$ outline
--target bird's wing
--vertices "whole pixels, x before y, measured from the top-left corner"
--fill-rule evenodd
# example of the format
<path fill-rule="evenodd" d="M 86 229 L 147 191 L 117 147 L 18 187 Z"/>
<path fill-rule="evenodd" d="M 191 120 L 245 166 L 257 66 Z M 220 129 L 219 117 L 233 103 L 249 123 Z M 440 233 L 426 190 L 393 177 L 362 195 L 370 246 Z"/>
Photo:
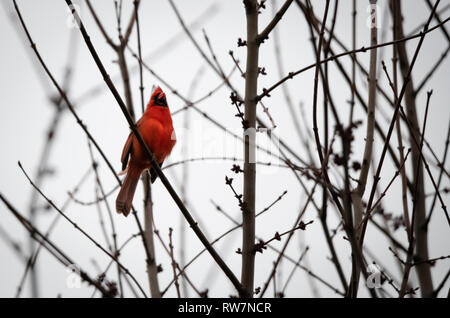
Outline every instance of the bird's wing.
<path fill-rule="evenodd" d="M 126 169 L 129 157 L 132 150 L 133 140 L 133 134 L 132 131 L 129 135 L 127 140 L 124 146 L 121 157 L 122 166 L 122 170 L 124 170 Z"/>
<path fill-rule="evenodd" d="M 130 133 L 124 146 L 121 157 L 122 166 L 122 170 L 124 170 L 126 169 L 130 154 L 131 154 L 133 144 L 134 136 L 133 132 L 130 132 Z M 141 119 L 137 121 L 136 125 L 139 129 L 139 127 L 141 124 Z"/>

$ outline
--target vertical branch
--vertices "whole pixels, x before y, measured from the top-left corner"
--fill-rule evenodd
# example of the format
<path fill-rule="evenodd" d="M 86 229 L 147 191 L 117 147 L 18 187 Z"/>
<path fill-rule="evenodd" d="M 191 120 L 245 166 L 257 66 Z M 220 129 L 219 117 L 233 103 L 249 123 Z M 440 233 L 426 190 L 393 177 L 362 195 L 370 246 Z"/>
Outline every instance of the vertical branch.
<path fill-rule="evenodd" d="M 321 29 L 319 35 L 319 39 L 317 52 L 316 59 L 315 71 L 314 80 L 313 106 L 313 128 L 314 134 L 317 150 L 319 156 L 320 162 L 323 166 L 323 156 L 322 147 L 320 141 L 320 137 L 318 132 L 317 119 L 317 110 L 318 88 L 319 77 L 320 65 L 320 57 L 322 49 L 324 32 L 325 28 L 325 25 L 327 18 L 330 0 L 327 0 L 323 20 L 321 25 Z"/>
<path fill-rule="evenodd" d="M 123 38 L 121 25 L 122 9 L 122 0 L 120 0 L 120 2 L 119 4 L 117 0 L 114 0 L 115 9 L 117 24 L 117 28 L 119 40 Z"/>
<path fill-rule="evenodd" d="M 365 192 L 372 154 L 374 138 L 375 112 L 376 99 L 377 69 L 377 50 L 376 48 L 370 51 L 369 82 L 368 102 L 367 121 L 367 127 L 365 141 L 365 145 L 362 165 L 357 188 L 354 194 L 355 224 L 359 225 L 362 219 L 362 198 Z M 371 23 L 371 46 L 374 46 L 378 44 L 377 30 L 377 8 L 376 10 L 377 0 L 369 0 L 372 8 L 371 13 L 372 20 Z M 358 240 L 360 235 L 357 234 Z"/>
<path fill-rule="evenodd" d="M 419 185 L 420 179 L 416 179 L 415 183 L 415 187 L 413 197 L 413 207 L 411 219 L 411 229 L 408 234 L 409 245 L 407 254 L 407 258 L 402 282 L 401 287 L 399 293 L 399 297 L 402 298 L 405 296 L 410 271 L 413 264 L 414 248 L 415 243 L 418 242 L 417 238 L 417 234 L 418 234 L 416 230 L 417 226 L 417 216 L 418 207 L 416 203 L 418 193 L 420 192 Z M 420 142 L 419 149 L 419 154 L 422 152 L 424 136 L 425 136 L 425 131 L 428 112 L 430 99 L 432 94 L 432 90 L 427 93 L 427 100 L 425 114 Z M 431 297 L 433 294 L 433 289 L 431 286 L 431 293 L 427 294 L 422 289 L 422 296 L 427 297 Z M 419 156 L 419 161 L 416 167 L 415 171 L 416 175 L 419 171 L 422 158 Z M 422 286 L 421 274 L 418 269 L 419 280 Z M 417 254 L 419 253 L 419 249 L 417 247 Z M 399 6 L 394 9 L 398 10 Z M 427 259 L 422 259 L 418 258 L 423 261 Z M 416 237 L 413 237 L 415 233 Z M 424 263 L 420 263 L 419 265 Z"/>
<path fill-rule="evenodd" d="M 407 178 L 406 173 L 405 166 L 404 164 L 400 170 L 402 186 L 402 194 L 403 216 L 407 232 L 408 238 L 410 237 L 411 231 L 411 227 L 409 217 L 407 198 L 408 194 L 407 189 Z M 396 104 L 398 100 L 398 61 L 397 44 L 394 44 L 392 48 L 393 53 L 392 65 L 393 63 L 393 80 L 392 87 L 394 95 L 394 104 Z M 404 162 L 405 158 L 402 134 L 401 129 L 400 118 L 401 117 L 397 116 L 396 121 L 396 126 L 397 138 L 399 153 L 400 161 Z M 395 42 L 396 35 L 395 34 L 395 27 L 397 22 L 395 21 L 396 11 L 395 7 L 392 8 L 393 12 L 394 22 L 392 29 L 392 38 Z"/>
<path fill-rule="evenodd" d="M 377 48 L 370 51 L 368 97 L 367 121 L 367 125 L 365 141 L 365 145 L 361 169 L 356 190 L 352 193 L 352 197 L 354 212 L 354 223 L 357 229 L 355 233 L 357 241 L 359 242 L 361 234 L 361 227 L 359 226 L 362 220 L 362 201 L 366 186 L 372 155 L 374 138 L 375 116 L 376 93 L 377 85 Z M 371 9 L 371 21 L 370 46 L 375 46 L 378 44 L 377 13 L 377 0 L 369 0 Z M 357 266 L 352 269 L 352 294 L 356 297 L 358 288 L 360 272 L 360 268 Z M 352 98 L 354 98 L 354 89 L 352 89 Z M 358 246 L 357 248 L 362 248 L 362 246 Z"/>
<path fill-rule="evenodd" d="M 247 29 L 247 52 L 246 63 L 245 92 L 244 137 L 245 141 L 244 146 L 244 184 L 243 233 L 241 283 L 246 297 L 253 297 L 254 273 L 255 251 L 254 247 L 255 241 L 255 195 L 256 179 L 255 150 L 256 119 L 258 63 L 259 51 L 259 43 L 257 42 L 258 30 L 258 4 L 256 0 L 244 0 L 246 13 Z"/>
<path fill-rule="evenodd" d="M 406 116 L 412 127 L 410 134 L 412 153 L 413 181 L 417 186 L 417 192 L 413 200 L 415 208 L 415 219 L 410 222 L 415 224 L 413 230 L 415 233 L 417 257 L 423 260 L 428 259 L 428 235 L 426 226 L 425 201 L 423 170 L 423 164 L 421 161 L 421 151 L 414 140 L 420 140 L 420 130 L 417 117 L 413 80 L 409 71 L 410 65 L 407 54 L 405 43 L 399 41 L 397 48 L 401 73 L 404 81 L 406 83 L 405 92 Z M 430 264 L 426 263 L 422 263 L 417 266 L 417 271 L 420 283 L 422 296 L 426 297 L 432 295 L 433 291 L 433 287 L 430 268 Z M 394 22 L 395 20 L 394 31 L 395 39 L 399 39 L 404 37 L 402 20 L 401 5 L 399 0 L 393 0 L 392 4 L 395 9 Z"/>
<path fill-rule="evenodd" d="M 138 0 L 134 0 L 134 6 L 136 21 L 137 39 L 138 51 L 139 61 L 143 60 L 142 59 L 141 44 L 140 28 L 138 10 L 139 1 Z M 143 76 L 143 70 L 142 63 L 138 62 L 139 68 L 139 72 L 140 86 L 139 86 L 141 101 L 141 112 L 144 113 L 145 109 L 144 95 Z"/>
<path fill-rule="evenodd" d="M 148 256 L 147 265 L 147 272 L 149 281 L 151 296 L 154 298 L 161 298 L 161 293 L 159 287 L 159 283 L 157 275 L 158 273 L 158 269 L 155 258 L 155 254 L 153 222 L 153 207 L 150 177 L 147 170 L 144 174 L 142 181 L 144 190 L 144 232 L 145 240 L 147 244 L 147 252 Z"/>
<path fill-rule="evenodd" d="M 122 79 L 124 88 L 125 98 L 126 104 L 130 113 L 131 117 L 135 120 L 135 114 L 133 104 L 129 75 L 127 64 L 125 56 L 125 46 L 121 45 L 118 49 L 117 51 L 118 57 L 118 62 Z"/>
<path fill-rule="evenodd" d="M 159 286 L 158 273 L 158 267 L 156 263 L 156 258 L 154 242 L 153 215 L 153 206 L 150 176 L 148 171 L 145 171 L 142 180 L 144 195 L 144 201 L 143 205 L 144 209 L 144 235 L 146 243 L 146 246 L 148 258 L 146 266 L 150 289 L 150 291 L 152 298 L 160 298 L 161 294 Z M 141 47 L 141 40 L 138 9 L 139 9 L 139 0 L 134 0 L 134 16 L 136 21 L 137 39 L 139 62 L 139 77 L 140 81 L 139 84 L 141 107 L 142 114 L 145 110 L 144 96 L 143 73 Z M 121 51 L 123 56 L 126 45 L 124 45 Z M 125 67 L 126 72 L 122 75 L 128 76 L 128 71 Z M 130 104 L 131 102 L 131 95 L 130 97 Z"/>
<path fill-rule="evenodd" d="M 350 111 L 350 120 L 349 122 L 351 126 L 353 119 L 355 100 L 356 72 L 356 56 L 353 52 L 352 57 L 352 81 L 351 90 Z M 357 13 L 356 4 L 356 0 L 353 0 L 352 7 L 352 50 L 354 51 L 356 48 L 356 19 Z"/>

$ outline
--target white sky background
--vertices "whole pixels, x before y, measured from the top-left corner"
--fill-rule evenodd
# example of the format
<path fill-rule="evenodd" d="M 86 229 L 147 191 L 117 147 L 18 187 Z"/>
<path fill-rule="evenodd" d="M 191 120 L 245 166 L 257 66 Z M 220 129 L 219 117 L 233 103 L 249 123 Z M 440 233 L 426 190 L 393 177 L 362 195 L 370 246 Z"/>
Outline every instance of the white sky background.
<path fill-rule="evenodd" d="M 23 29 L 8 16 L 14 13 L 11 1 L 3 0 L 0 12 L 0 97 L 0 144 L 3 150 L 0 161 L 0 190 L 21 212 L 26 213 L 32 189 L 16 164 L 19 159 L 30 176 L 34 176 L 45 137 L 45 131 L 54 113 L 41 79 L 47 80 L 42 68 L 35 71 L 35 57 L 23 37 Z M 206 64 L 182 30 L 168 2 L 164 0 L 148 1 L 141 2 L 140 17 L 143 57 L 155 51 L 177 34 L 182 34 L 166 51 L 145 61 L 183 96 L 188 96 L 193 78 L 204 68 L 192 100 L 202 97 L 222 82 Z M 226 175 L 235 179 L 233 184 L 238 192 L 242 192 L 242 175 L 231 173 L 232 161 L 202 161 L 189 164 L 189 180 L 182 180 L 182 165 L 164 172 L 179 192 L 181 182 L 186 182 L 188 204 L 211 241 L 234 225 L 209 202 L 213 200 L 238 220 L 240 213 L 236 200 L 224 181 Z M 245 48 L 237 48 L 237 39 L 246 37 L 243 1 L 197 1 L 175 1 L 187 25 L 193 22 L 212 4 L 216 7 L 193 33 L 204 50 L 208 52 L 200 28 L 205 28 L 217 56 L 227 73 L 234 65 L 227 52 L 232 49 L 245 70 Z M 72 29 L 66 27 L 69 13 L 64 1 L 48 0 L 42 1 L 18 0 L 22 15 L 43 58 L 61 85 Z M 286 189 L 288 194 L 256 222 L 258 236 L 267 239 L 290 228 L 307 198 L 289 169 L 258 166 L 256 207 L 258 212 L 275 200 Z M 50 165 L 57 173 L 46 179 L 43 190 L 59 207 L 90 165 L 86 137 L 70 113 L 65 111 L 51 155 Z M 77 112 L 116 169 L 120 171 L 120 155 L 129 130 L 125 119 L 111 93 L 104 86 L 102 93 L 77 106 Z M 242 157 L 242 148 L 195 112 L 190 112 L 191 131 L 183 132 L 183 112 L 173 117 L 179 141 L 166 164 L 183 159 L 182 146 L 188 144 L 188 158 L 224 155 Z M 433 89 L 426 136 L 437 155 L 441 159 L 450 116 L 448 73 L 450 65 L 447 58 L 417 98 L 419 122 L 423 121 L 427 90 Z M 285 71 L 294 71 L 315 62 L 306 21 L 297 6 L 293 4 L 277 27 Z M 296 233 L 286 253 L 294 259 L 298 258 L 300 241 L 309 246 L 308 267 L 326 281 L 341 289 L 335 268 L 327 258 L 329 253 L 316 212 L 311 205 L 304 216 L 303 221 L 315 220 L 303 233 Z M 98 274 L 92 258 L 104 269 L 110 260 L 62 218 L 50 238 L 94 277 Z M 90 295 L 93 289 L 85 284 L 80 288 L 67 288 L 68 271 L 44 250 L 39 256 L 38 265 L 41 296 L 81 297 Z M 102 78 L 79 33 L 76 29 L 78 52 L 73 62 L 74 74 L 68 97 L 74 102 L 91 88 L 102 83 Z M 181 214 L 159 180 L 153 186 L 155 224 L 168 245 L 168 227 L 174 228 L 174 244 L 177 260 L 181 244 L 179 240 Z M 209 296 L 228 296 L 236 291 L 205 252 L 186 272 L 200 290 L 209 289 Z M 300 145 L 280 87 L 265 102 L 277 125 L 276 133 L 303 157 L 307 159 L 306 150 Z M 25 265 L 4 241 L 0 239 L 0 296 L 13 298 Z M 230 91 L 225 87 L 197 106 L 239 136 L 243 131 L 229 98 Z M 427 35 L 413 72 L 414 83 L 418 84 L 448 45 L 439 29 Z M 286 83 L 295 105 L 304 102 L 308 127 L 301 128 L 312 132 L 313 71 L 309 70 Z M 84 4 L 80 15 L 110 76 L 118 73 L 115 54 L 101 34 Z M 429 255 L 433 257 L 449 254 L 448 226 L 437 202 L 429 233 Z M 398 279 L 399 272 L 387 240 L 369 224 L 365 242 L 386 270 Z M 96 208 L 71 204 L 66 213 L 79 225 L 105 246 Z M 142 241 L 136 237 L 122 253 L 121 260 L 148 290 Z M 342 119 L 348 117 L 350 89 L 334 65 L 330 64 L 330 88 Z M 260 76 L 258 92 L 279 80 L 272 37 L 261 46 L 259 63 L 266 68 L 267 76 Z M 235 251 L 241 244 L 241 231 L 236 231 L 215 246 L 239 278 L 241 258 Z M 406 34 L 428 18 L 429 10 L 423 0 L 403 1 Z M 351 48 L 351 0 L 342 0 L 339 5 L 335 34 Z M 1 227 L 27 251 L 28 235 L 2 203 L 0 207 Z M 116 40 L 117 34 L 113 0 L 92 1 L 99 16 L 111 37 Z M 264 285 L 277 255 L 268 249 L 256 256 L 255 288 Z M 289 297 L 313 297 L 307 275 L 298 268 L 286 292 Z M 369 30 L 366 25 L 368 1 L 358 1 L 357 47 L 369 45 Z M 120 244 L 137 231 L 134 218 L 113 214 Z M 402 214 L 399 178 L 383 201 L 385 209 L 395 215 Z M 334 239 L 346 276 L 350 276 L 351 269 L 349 245 L 340 231 Z M 157 261 L 165 269 L 159 276 L 162 290 L 172 278 L 170 260 L 160 244 L 156 241 Z M 185 247 L 186 260 L 190 260 L 203 247 L 188 226 Z M 108 191 L 117 184 L 99 154 L 95 152 L 104 186 Z M 84 201 L 93 201 L 95 180 L 92 174 L 76 197 Z M 361 160 L 365 129 L 365 124 L 357 130 L 352 160 Z M 434 285 L 441 281 L 449 269 L 449 260 L 442 260 L 432 268 Z M 135 111 L 140 117 L 140 102 L 138 72 L 131 75 Z M 50 210 L 39 213 L 38 228 L 45 231 L 57 212 Z M 383 189 L 395 172 L 388 156 L 379 182 Z M 292 267 L 291 263 L 283 260 L 277 279 L 278 288 L 282 287 Z M 161 85 L 150 73 L 144 71 L 145 100 L 149 98 L 152 85 Z M 161 84 L 166 93 L 171 111 L 179 109 L 185 104 Z M 260 16 L 261 29 L 271 20 L 273 1 L 268 1 L 267 8 Z M 142 187 L 140 183 L 133 202 L 142 219 Z M 123 24 L 125 28 L 132 10 L 132 1 L 124 1 Z M 316 280 L 319 296 L 336 296 L 334 292 Z M 365 77 L 358 72 L 357 84 L 365 99 L 367 94 Z M 387 30 L 385 41 L 391 39 L 391 21 L 382 19 L 380 31 Z M 235 71 L 232 82 L 243 95 L 244 80 Z M 380 96 L 377 107 L 392 117 L 391 109 Z M 333 230 L 338 222 L 335 211 L 329 211 L 329 225 Z M 390 71 L 391 46 L 381 53 Z M 324 1 L 314 1 L 316 15 L 322 16 Z M 410 59 L 418 42 L 414 39 L 407 44 Z M 368 53 L 357 54 L 360 61 L 368 69 Z M 390 93 L 385 76 L 380 71 L 379 83 Z M 361 106 L 356 105 L 355 119 L 365 119 Z M 406 233 L 400 229 L 394 236 L 406 244 Z M 377 137 L 375 147 L 377 162 L 382 145 Z M 135 29 L 130 39 L 131 48 L 137 49 Z M 350 75 L 350 58 L 341 58 Z M 380 1 L 380 15 L 384 15 L 386 1 Z M 441 188 L 450 186 L 449 179 L 444 176 Z M 411 276 L 412 286 L 419 286 L 414 272 Z M 116 280 L 116 270 L 111 268 L 108 277 Z M 134 58 L 128 54 L 128 66 L 136 65 Z M 106 208 L 102 206 L 109 232 L 110 228 Z M 283 241 L 273 241 L 273 246 L 282 249 Z M 22 294 L 29 297 L 29 280 Z M 322 90 L 319 86 L 319 105 L 322 110 Z M 273 158 L 261 156 L 259 160 L 276 162 Z M 426 177 L 427 191 L 432 191 L 430 179 Z M 173 286 L 166 296 L 177 296 Z M 113 208 L 116 193 L 108 199 Z M 361 285 L 361 295 L 368 296 L 367 290 Z M 116 87 L 123 94 L 122 84 L 119 80 Z M 320 203 L 321 191 L 317 191 L 315 199 Z M 271 286 L 265 296 L 274 295 Z M 450 3 L 442 0 L 439 9 Z M 259 115 L 269 122 L 259 107 Z M 448 282 L 441 295 L 447 294 Z M 386 132 L 386 121 L 380 120 Z M 55 95 L 54 87 L 46 84 Z M 436 180 L 439 172 L 433 168 Z M 132 295 L 126 286 L 126 296 Z M 447 18 L 449 10 L 440 17 Z M 448 206 L 448 195 L 443 199 Z M 322 111 L 318 115 L 322 124 Z M 315 144 L 311 141 L 315 157 Z M 408 174 L 412 170 L 408 161 Z M 334 45 L 336 52 L 343 51 Z"/>

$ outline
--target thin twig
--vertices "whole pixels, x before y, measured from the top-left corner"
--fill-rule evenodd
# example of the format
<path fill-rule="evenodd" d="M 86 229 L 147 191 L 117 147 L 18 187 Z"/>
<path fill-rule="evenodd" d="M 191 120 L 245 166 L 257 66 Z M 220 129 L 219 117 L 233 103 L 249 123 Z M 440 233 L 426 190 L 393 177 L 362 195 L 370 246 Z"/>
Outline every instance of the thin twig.
<path fill-rule="evenodd" d="M 181 298 L 180 288 L 179 286 L 178 279 L 176 273 L 177 265 L 176 267 L 176 262 L 174 258 L 174 249 L 172 239 L 173 228 L 169 228 L 169 245 L 171 261 L 172 268 L 174 277 L 176 290 L 178 298 Z"/>
<path fill-rule="evenodd" d="M 284 15 L 291 4 L 293 0 L 286 0 L 282 7 L 279 10 L 275 15 L 274 17 L 264 29 L 260 34 L 258 34 L 256 39 L 257 43 L 262 43 L 267 39 L 268 39 L 270 33 L 275 27 Z"/>

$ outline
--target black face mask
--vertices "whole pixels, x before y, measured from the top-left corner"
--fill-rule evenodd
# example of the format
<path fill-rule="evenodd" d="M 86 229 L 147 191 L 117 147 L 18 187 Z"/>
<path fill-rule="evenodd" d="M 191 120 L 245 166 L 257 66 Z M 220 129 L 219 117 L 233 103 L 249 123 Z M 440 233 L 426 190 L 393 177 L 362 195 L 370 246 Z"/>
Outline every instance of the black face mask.
<path fill-rule="evenodd" d="M 166 98 L 165 96 L 160 98 L 160 95 L 162 94 L 159 94 L 154 97 L 154 105 L 165 107 L 168 107 L 167 103 Z"/>

